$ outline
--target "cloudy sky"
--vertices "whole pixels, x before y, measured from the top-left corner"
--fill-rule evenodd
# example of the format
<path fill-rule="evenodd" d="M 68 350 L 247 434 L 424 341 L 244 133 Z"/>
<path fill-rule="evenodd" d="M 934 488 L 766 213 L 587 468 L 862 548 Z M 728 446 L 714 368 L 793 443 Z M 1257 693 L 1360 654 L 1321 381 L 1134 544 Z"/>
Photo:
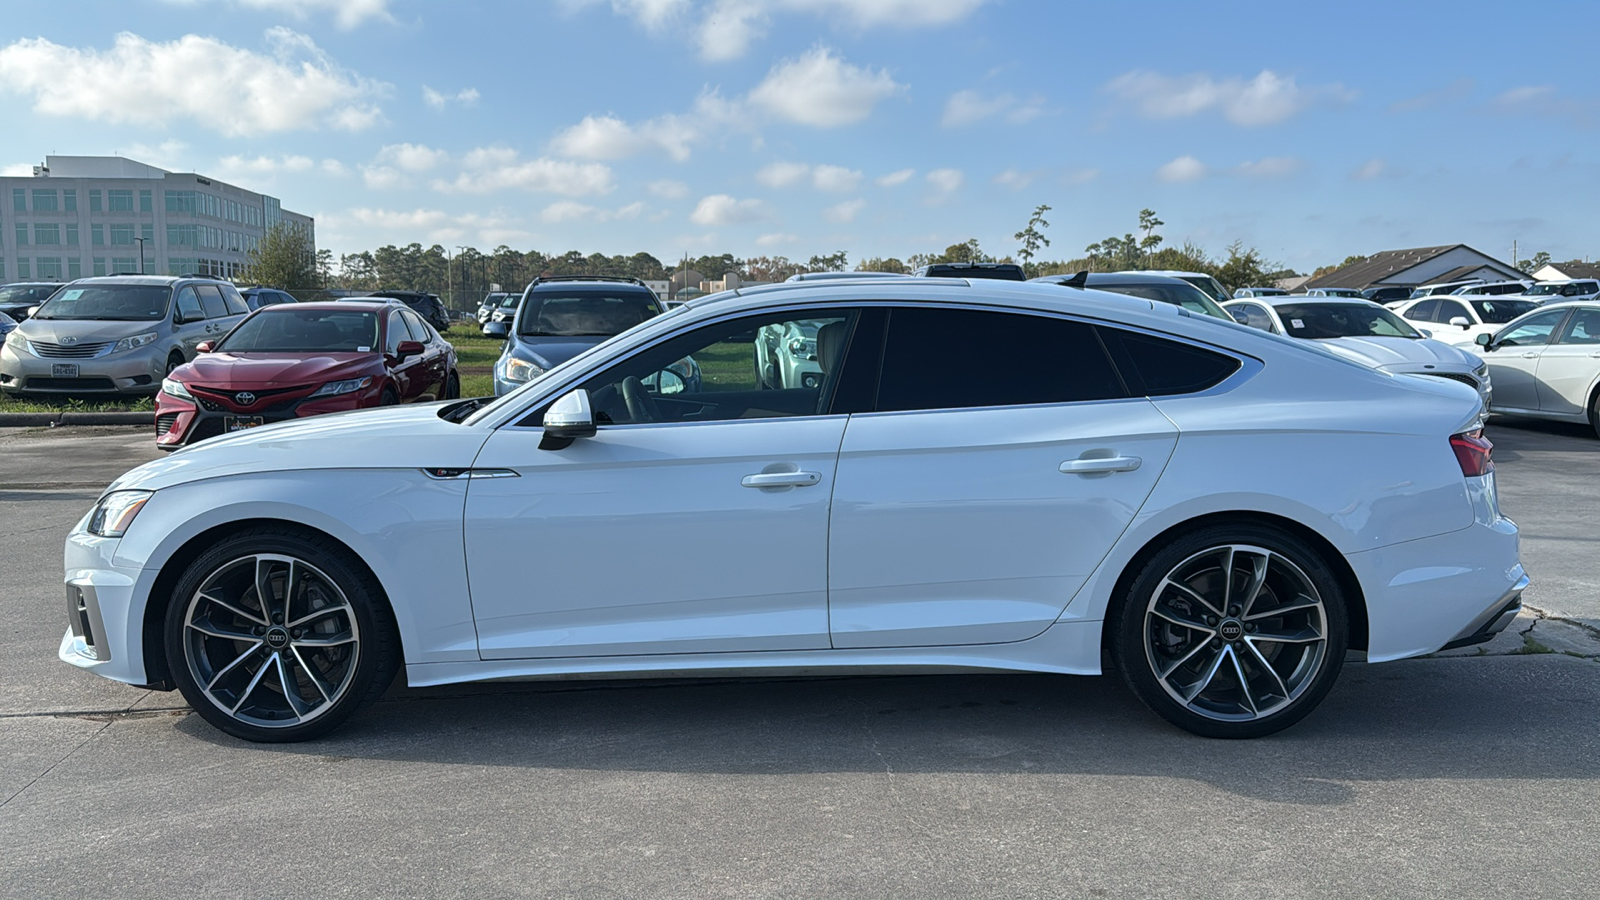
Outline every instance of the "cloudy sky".
<path fill-rule="evenodd" d="M 612 253 L 778 255 L 908 256 L 974 237 L 990 252 L 1008 253 L 1034 205 L 1050 204 L 1047 259 L 1077 256 L 1090 241 L 1134 229 L 1138 209 L 1155 208 L 1170 242 L 1192 239 L 1215 253 L 1237 238 L 1300 270 L 1383 249 L 1463 241 L 1502 257 L 1545 249 L 1558 259 L 1600 254 L 1596 210 L 1600 171 L 1600 88 L 1590 53 L 1560 36 L 1596 32 L 1600 6 L 1586 3 L 1454 4 L 1353 0 L 1337 4 L 952 0 L 77 0 L 9 5 L 0 38 L 0 165 L 25 172 L 47 154 L 120 154 L 174 170 L 199 172 L 281 197 L 285 207 L 317 217 L 319 244 L 338 253 L 408 242 Z"/>

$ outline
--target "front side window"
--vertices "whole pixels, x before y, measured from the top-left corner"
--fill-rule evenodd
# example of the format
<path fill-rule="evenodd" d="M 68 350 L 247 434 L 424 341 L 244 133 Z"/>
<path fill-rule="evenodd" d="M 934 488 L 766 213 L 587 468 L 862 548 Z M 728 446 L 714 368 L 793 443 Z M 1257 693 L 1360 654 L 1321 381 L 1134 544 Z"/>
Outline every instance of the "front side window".
<path fill-rule="evenodd" d="M 95 284 L 77 287 L 70 286 L 57 291 L 41 306 L 37 318 L 70 320 L 79 319 L 140 321 L 159 320 L 165 316 L 171 293 L 168 287 L 151 285 Z"/>
<path fill-rule="evenodd" d="M 910 307 L 894 309 L 890 314 L 876 407 L 880 411 L 930 410 L 1059 403 L 1120 398 L 1128 395 L 1092 326 L 1085 323 L 1037 315 L 954 309 Z"/>
<path fill-rule="evenodd" d="M 775 313 L 712 324 L 642 350 L 585 382 L 598 424 L 689 423 L 818 415 L 828 412 L 848 339 L 858 314 L 850 310 L 829 309 L 804 312 Z"/>
<path fill-rule="evenodd" d="M 192 286 L 187 286 L 179 291 L 177 298 L 177 311 L 187 321 L 195 321 L 205 318 L 199 298 Z"/>
<path fill-rule="evenodd" d="M 1277 305 L 1276 310 L 1289 336 L 1300 338 L 1317 339 L 1345 337 L 1385 337 L 1422 338 L 1418 332 L 1388 310 L 1365 303 L 1307 303 Z"/>
<path fill-rule="evenodd" d="M 385 353 L 392 357 L 398 356 L 400 342 L 412 339 L 398 311 L 391 311 L 388 316 L 385 337 Z"/>
<path fill-rule="evenodd" d="M 613 293 L 595 290 L 564 292 L 551 290 L 531 293 L 518 321 L 518 334 L 524 336 L 614 336 L 659 314 L 661 310 L 655 296 L 646 291 L 620 291 Z"/>
<path fill-rule="evenodd" d="M 1251 303 L 1245 303 L 1234 307 L 1243 313 L 1246 325 L 1266 331 L 1271 332 L 1275 330 L 1271 317 L 1264 308 L 1259 305 Z"/>
<path fill-rule="evenodd" d="M 1522 323 L 1498 336 L 1495 342 L 1496 346 L 1537 346 L 1549 343 L 1553 332 L 1567 313 L 1565 309 L 1553 310 L 1530 317 Z"/>
<path fill-rule="evenodd" d="M 1600 344 L 1600 309 L 1587 308 L 1574 311 L 1571 320 L 1563 330 L 1558 342 L 1564 344 Z"/>
<path fill-rule="evenodd" d="M 377 345 L 377 314 L 372 311 L 312 309 L 289 307 L 270 309 L 250 317 L 236 327 L 216 349 L 233 352 L 371 352 Z"/>
<path fill-rule="evenodd" d="M 1456 318 L 1465 318 L 1470 323 L 1472 319 L 1467 310 L 1460 302 L 1452 300 L 1441 300 L 1435 316 L 1435 321 L 1447 323 Z"/>
<path fill-rule="evenodd" d="M 1437 312 L 1439 308 L 1440 300 L 1425 299 L 1417 302 L 1406 312 L 1405 317 L 1414 321 L 1437 322 Z"/>

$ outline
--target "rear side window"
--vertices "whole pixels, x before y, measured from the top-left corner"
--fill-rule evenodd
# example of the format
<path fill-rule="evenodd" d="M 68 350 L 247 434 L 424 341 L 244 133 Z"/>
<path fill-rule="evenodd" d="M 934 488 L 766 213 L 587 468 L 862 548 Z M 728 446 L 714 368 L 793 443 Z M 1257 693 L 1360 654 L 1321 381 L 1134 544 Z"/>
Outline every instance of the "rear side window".
<path fill-rule="evenodd" d="M 890 313 L 876 407 L 880 411 L 928 410 L 1057 403 L 1121 398 L 1127 394 L 1092 326 L 1083 323 L 1035 315 L 950 309 L 898 308 Z"/>
<path fill-rule="evenodd" d="M 224 284 L 220 286 L 224 302 L 230 314 L 244 314 L 250 311 L 249 306 L 239 292 L 232 285 Z"/>
<path fill-rule="evenodd" d="M 1199 392 L 1213 387 L 1237 371 L 1241 364 L 1236 358 L 1172 340 L 1110 328 L 1101 328 L 1106 342 L 1117 353 L 1131 390 L 1145 396 L 1165 396 Z"/>
<path fill-rule="evenodd" d="M 207 318 L 219 318 L 228 316 L 230 313 L 217 287 L 213 285 L 196 285 L 195 289 L 199 297 Z"/>
<path fill-rule="evenodd" d="M 429 326 L 412 311 L 402 311 L 402 315 L 414 339 L 423 343 L 431 343 L 432 335 Z"/>

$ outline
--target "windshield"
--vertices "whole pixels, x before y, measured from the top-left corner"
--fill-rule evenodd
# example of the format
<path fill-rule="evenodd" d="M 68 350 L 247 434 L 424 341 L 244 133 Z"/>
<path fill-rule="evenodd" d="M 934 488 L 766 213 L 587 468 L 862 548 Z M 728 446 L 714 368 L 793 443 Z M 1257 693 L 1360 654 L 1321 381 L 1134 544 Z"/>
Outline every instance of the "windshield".
<path fill-rule="evenodd" d="M 534 293 L 518 318 L 518 334 L 524 336 L 610 336 L 618 334 L 659 314 L 660 308 L 653 294 L 643 292 L 609 295 L 595 290 L 568 294 Z"/>
<path fill-rule="evenodd" d="M 1288 335 L 1295 338 L 1320 339 L 1343 337 L 1397 337 L 1419 339 L 1423 336 L 1388 309 L 1363 303 L 1309 303 L 1275 305 L 1275 309 L 1283 323 Z"/>
<path fill-rule="evenodd" d="M 1180 306 L 1191 311 L 1232 321 L 1232 317 L 1201 290 L 1188 284 L 1114 284 L 1100 285 L 1090 284 L 1089 287 Z"/>
<path fill-rule="evenodd" d="M 311 353 L 316 352 L 373 352 L 379 345 L 377 315 L 371 311 L 310 309 L 281 305 L 267 307 L 239 324 L 215 349 L 234 353 L 267 352 Z"/>
<path fill-rule="evenodd" d="M 1231 298 L 1221 284 L 1209 275 L 1194 275 L 1192 276 L 1178 276 L 1182 280 L 1195 286 L 1214 300 L 1220 302 Z"/>
<path fill-rule="evenodd" d="M 505 296 L 503 300 L 499 303 L 500 308 L 513 308 L 519 305 L 522 298 L 521 294 L 510 294 Z"/>
<path fill-rule="evenodd" d="M 149 321 L 165 318 L 172 288 L 164 285 L 95 284 L 61 289 L 41 306 L 37 318 L 51 320 L 94 320 Z"/>
<path fill-rule="evenodd" d="M 1538 296 L 1559 295 L 1565 285 L 1558 283 L 1552 284 L 1538 284 L 1524 291 L 1524 294 L 1530 296 Z"/>
<path fill-rule="evenodd" d="M 1494 300 L 1474 300 L 1470 303 L 1476 310 L 1481 321 L 1486 324 L 1505 324 L 1517 317 L 1536 308 L 1538 304 L 1532 301 L 1501 299 Z"/>
<path fill-rule="evenodd" d="M 42 303 L 61 286 L 51 283 L 50 285 L 11 285 L 0 288 L 0 304 L 8 305 L 19 304 L 37 305 Z"/>

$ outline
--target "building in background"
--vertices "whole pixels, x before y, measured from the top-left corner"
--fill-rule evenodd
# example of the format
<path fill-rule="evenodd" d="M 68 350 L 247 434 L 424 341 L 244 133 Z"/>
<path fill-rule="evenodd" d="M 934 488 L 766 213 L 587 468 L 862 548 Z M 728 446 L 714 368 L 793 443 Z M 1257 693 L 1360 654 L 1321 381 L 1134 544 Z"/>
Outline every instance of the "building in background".
<path fill-rule="evenodd" d="M 152 274 L 201 274 L 232 279 L 247 266 L 248 255 L 272 226 L 283 220 L 304 230 L 314 247 L 314 219 L 282 209 L 279 199 L 193 173 L 176 173 L 120 157 L 51 156 L 29 176 L 0 177 L 0 282 L 69 280 L 88 276 L 141 271 Z"/>
<path fill-rule="evenodd" d="M 1302 286 L 1307 289 L 1335 287 L 1359 289 L 1386 286 L 1416 287 L 1421 285 L 1473 280 L 1491 282 L 1515 280 L 1526 276 L 1513 266 L 1463 244 L 1378 252 L 1361 260 L 1309 280 Z"/>
<path fill-rule="evenodd" d="M 1578 261 L 1548 264 L 1538 269 L 1531 274 L 1532 278 L 1542 281 L 1586 279 L 1600 279 L 1600 264 Z"/>

